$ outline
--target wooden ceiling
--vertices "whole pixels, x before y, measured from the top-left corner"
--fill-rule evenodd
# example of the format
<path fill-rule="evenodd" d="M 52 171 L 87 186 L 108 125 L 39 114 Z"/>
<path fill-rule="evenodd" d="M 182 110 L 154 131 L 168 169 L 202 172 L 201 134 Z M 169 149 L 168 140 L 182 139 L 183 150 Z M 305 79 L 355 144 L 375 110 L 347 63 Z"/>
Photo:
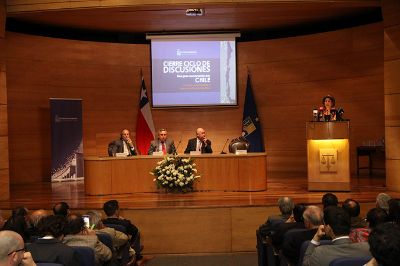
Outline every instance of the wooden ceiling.
<path fill-rule="evenodd" d="M 202 3 L 193 3 L 183 4 L 178 0 L 176 5 L 169 2 L 165 4 L 139 4 L 124 6 L 111 6 L 101 7 L 97 6 L 73 8 L 61 5 L 60 8 L 44 8 L 38 4 L 36 9 L 31 7 L 25 8 L 16 5 L 17 1 L 7 1 L 7 17 L 20 22 L 45 26 L 67 28 L 72 29 L 130 33 L 192 31 L 216 31 L 239 30 L 244 31 L 277 29 L 288 28 L 300 25 L 317 25 L 322 22 L 331 21 L 338 21 L 355 17 L 366 16 L 381 6 L 379 0 L 338 0 L 326 1 L 322 0 L 306 1 L 232 1 L 217 3 L 206 1 L 199 1 Z M 189 17 L 184 14 L 188 8 L 201 8 L 205 11 L 202 17 Z"/>

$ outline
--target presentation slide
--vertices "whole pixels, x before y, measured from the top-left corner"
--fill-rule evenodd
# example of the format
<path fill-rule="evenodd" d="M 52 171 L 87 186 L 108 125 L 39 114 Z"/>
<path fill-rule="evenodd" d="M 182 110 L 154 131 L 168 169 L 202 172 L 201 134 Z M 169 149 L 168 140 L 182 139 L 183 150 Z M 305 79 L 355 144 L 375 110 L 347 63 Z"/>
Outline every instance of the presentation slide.
<path fill-rule="evenodd" d="M 237 105 L 236 72 L 236 46 L 234 38 L 230 40 L 152 40 L 151 44 L 152 66 L 152 103 L 153 107 L 205 106 L 226 105 Z"/>

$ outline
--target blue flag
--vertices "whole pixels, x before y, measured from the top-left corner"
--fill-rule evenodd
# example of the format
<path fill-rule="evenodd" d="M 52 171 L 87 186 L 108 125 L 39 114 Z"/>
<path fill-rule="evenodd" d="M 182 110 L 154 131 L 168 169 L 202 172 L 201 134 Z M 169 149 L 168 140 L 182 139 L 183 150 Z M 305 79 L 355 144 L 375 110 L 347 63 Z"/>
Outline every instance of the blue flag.
<path fill-rule="evenodd" d="M 265 152 L 263 141 L 263 137 L 261 129 L 260 121 L 258 115 L 252 91 L 252 87 L 250 77 L 248 74 L 247 79 L 246 94 L 243 114 L 242 125 L 242 136 L 248 140 L 250 144 L 249 148 L 249 152 Z"/>

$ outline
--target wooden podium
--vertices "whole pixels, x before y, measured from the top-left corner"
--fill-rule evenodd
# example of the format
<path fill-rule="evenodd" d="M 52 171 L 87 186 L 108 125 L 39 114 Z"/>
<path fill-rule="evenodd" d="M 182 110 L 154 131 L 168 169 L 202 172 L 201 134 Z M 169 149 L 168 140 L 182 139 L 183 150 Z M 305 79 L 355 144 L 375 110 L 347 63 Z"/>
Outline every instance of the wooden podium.
<path fill-rule="evenodd" d="M 308 177 L 308 190 L 313 191 L 350 191 L 350 176 L 349 153 L 349 121 L 337 121 L 335 122 L 307 122 L 306 126 L 307 136 Z"/>

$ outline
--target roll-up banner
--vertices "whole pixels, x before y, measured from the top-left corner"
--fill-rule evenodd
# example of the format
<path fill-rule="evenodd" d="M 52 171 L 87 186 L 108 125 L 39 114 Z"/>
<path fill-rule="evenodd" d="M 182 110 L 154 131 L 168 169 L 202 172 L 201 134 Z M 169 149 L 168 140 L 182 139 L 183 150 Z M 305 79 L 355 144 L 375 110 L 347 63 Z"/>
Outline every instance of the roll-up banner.
<path fill-rule="evenodd" d="M 52 159 L 51 180 L 52 182 L 76 180 L 83 179 L 84 172 L 83 151 L 82 117 L 82 99 L 70 99 L 50 98 L 51 126 L 51 141 Z"/>

